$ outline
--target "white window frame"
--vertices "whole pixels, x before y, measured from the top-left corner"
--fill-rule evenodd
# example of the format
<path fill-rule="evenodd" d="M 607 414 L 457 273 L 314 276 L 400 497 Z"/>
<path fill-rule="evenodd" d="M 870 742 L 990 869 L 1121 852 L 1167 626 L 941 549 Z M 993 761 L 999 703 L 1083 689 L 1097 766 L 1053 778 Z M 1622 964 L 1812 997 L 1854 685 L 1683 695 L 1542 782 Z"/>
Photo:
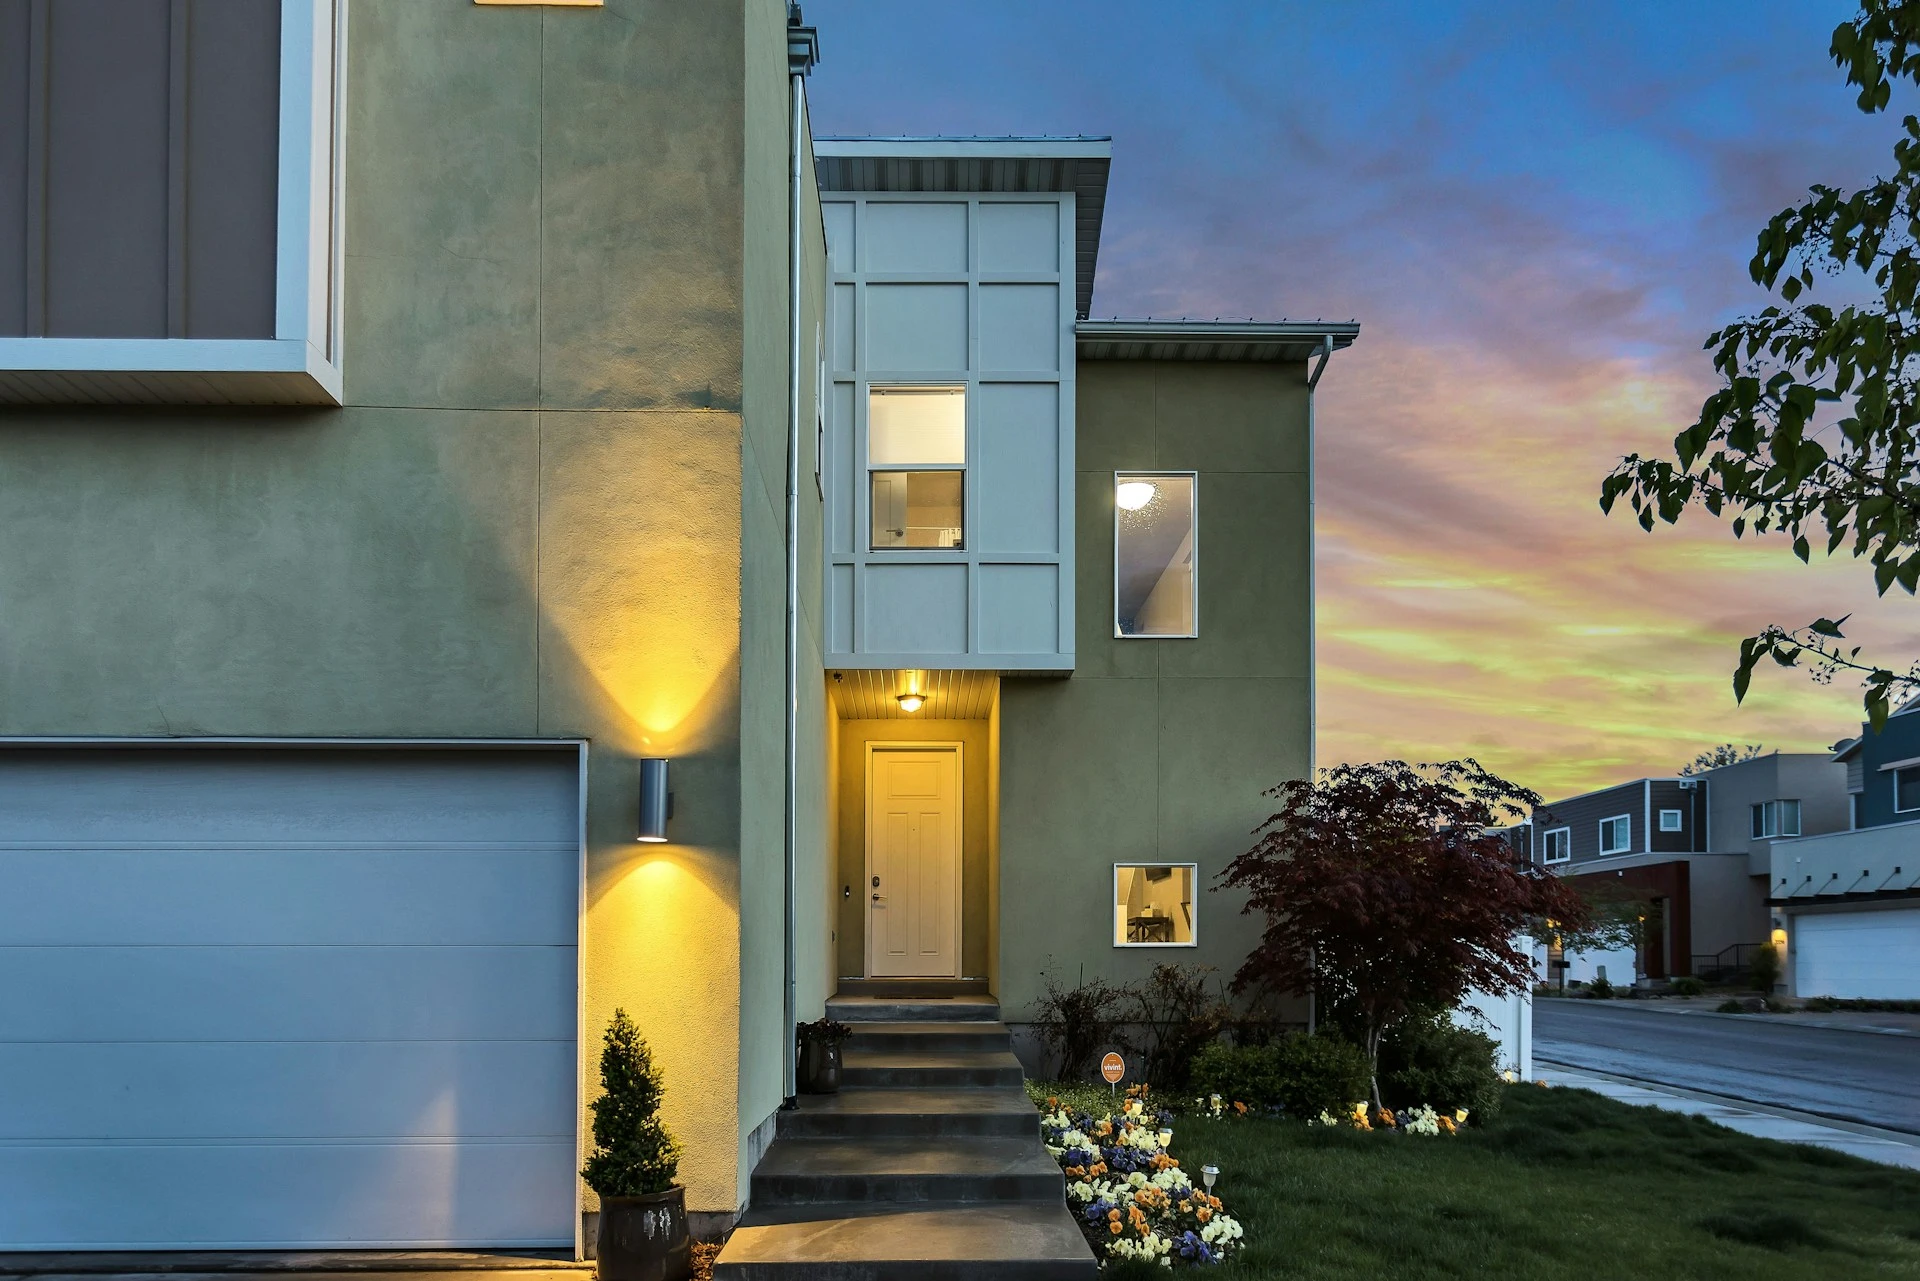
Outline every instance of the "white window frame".
<path fill-rule="evenodd" d="M 271 374 L 278 394 L 263 403 L 344 403 L 340 328 L 344 265 L 344 133 L 347 0 L 280 0 L 281 17 L 274 337 L 248 339 L 0 337 L 0 371 L 61 374 Z M 162 383 L 163 392 L 131 397 L 161 403 L 204 403 L 203 395 L 174 396 L 175 383 Z"/>
<path fill-rule="evenodd" d="M 1626 813 L 1602 819 L 1598 825 L 1599 852 L 1602 856 L 1631 853 L 1633 849 L 1632 824 L 1632 814 Z M 1609 847 L 1606 842 L 1606 834 L 1609 824 L 1625 823 L 1625 844 L 1618 847 Z"/>
<path fill-rule="evenodd" d="M 1801 804 L 1797 798 L 1783 798 L 1752 804 L 1750 811 L 1751 816 L 1759 819 L 1760 833 L 1752 836 L 1752 825 L 1750 821 L 1750 839 L 1770 839 L 1797 837 L 1802 833 Z M 1795 823 L 1791 831 L 1787 830 L 1784 822 L 1785 806 L 1790 803 L 1794 805 Z"/>
<path fill-rule="evenodd" d="M 1553 829 L 1549 829 L 1542 833 L 1542 858 L 1544 864 L 1551 865 L 1566 863 L 1571 861 L 1571 826 L 1563 826 Z M 1563 853 L 1558 857 L 1554 857 L 1551 853 L 1556 836 L 1564 838 L 1560 843 Z"/>
<path fill-rule="evenodd" d="M 1115 471 L 1109 497 L 1113 504 L 1113 535 L 1111 611 L 1115 638 L 1132 641 L 1148 641 L 1198 639 L 1200 611 L 1198 471 L 1168 470 L 1147 470 Z M 1193 551 L 1191 575 L 1192 627 L 1187 633 L 1129 634 L 1122 631 L 1118 614 L 1118 580 L 1120 537 L 1120 508 L 1117 502 L 1118 486 L 1128 479 L 1149 479 L 1153 478 L 1188 478 L 1190 482 L 1190 526 Z"/>
<path fill-rule="evenodd" d="M 970 512 L 973 505 L 970 480 L 975 447 L 974 401 L 973 384 L 964 381 L 908 380 L 900 381 L 872 381 L 866 386 L 865 404 L 860 407 L 863 422 L 870 422 L 873 396 L 898 391 L 959 392 L 963 406 L 963 462 L 874 465 L 870 430 L 861 435 L 860 475 L 863 479 L 861 508 L 866 518 L 865 528 L 856 542 L 864 555 L 881 557 L 935 554 L 957 555 L 973 550 L 968 542 L 973 523 Z M 881 547 L 873 545 L 872 480 L 875 473 L 904 474 L 938 471 L 953 471 L 961 475 L 961 539 L 959 547 L 935 548 L 901 546 Z"/>
<path fill-rule="evenodd" d="M 1658 814 L 1658 830 L 1662 832 L 1671 833 L 1684 831 L 1685 812 L 1680 809 L 1659 809 Z"/>
<path fill-rule="evenodd" d="M 1920 766 L 1906 766 L 1892 771 L 1894 786 L 1893 804 L 1895 813 L 1907 813 L 1920 812 L 1920 806 L 1903 808 L 1899 805 L 1900 791 L 1900 776 L 1910 770 L 1920 770 Z"/>
<path fill-rule="evenodd" d="M 1199 885 L 1197 864 L 1190 862 L 1166 862 L 1154 860 L 1115 861 L 1108 893 L 1110 916 L 1108 928 L 1115 949 L 1188 948 L 1197 947 L 1199 939 L 1198 920 Z M 1193 915 L 1189 941 L 1184 942 L 1120 942 L 1118 887 L 1120 870 L 1139 868 L 1187 869 L 1189 876 L 1190 907 Z"/>

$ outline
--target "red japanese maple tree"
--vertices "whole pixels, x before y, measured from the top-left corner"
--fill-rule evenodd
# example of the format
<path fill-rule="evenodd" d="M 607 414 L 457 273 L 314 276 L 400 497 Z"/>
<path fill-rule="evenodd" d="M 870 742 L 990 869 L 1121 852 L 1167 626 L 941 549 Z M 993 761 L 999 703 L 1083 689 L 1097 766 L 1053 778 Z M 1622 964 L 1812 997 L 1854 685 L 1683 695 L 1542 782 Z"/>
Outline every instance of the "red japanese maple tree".
<path fill-rule="evenodd" d="M 1267 923 L 1259 944 L 1235 973 L 1235 991 L 1258 989 L 1337 997 L 1364 1031 L 1363 1049 L 1376 1067 L 1382 1038 L 1401 1020 L 1417 1010 L 1453 1008 L 1475 989 L 1496 995 L 1527 989 L 1534 977 L 1529 941 L 1551 920 L 1564 930 L 1582 928 L 1591 909 L 1569 884 L 1527 861 L 1494 828 L 1523 818 L 1540 797 L 1466 760 L 1415 766 L 1400 760 L 1341 766 L 1322 771 L 1318 780 L 1293 780 L 1268 792 L 1282 799 L 1281 809 L 1255 830 L 1259 841 L 1221 874 L 1224 884 L 1249 893 L 1244 912 L 1264 914 Z"/>

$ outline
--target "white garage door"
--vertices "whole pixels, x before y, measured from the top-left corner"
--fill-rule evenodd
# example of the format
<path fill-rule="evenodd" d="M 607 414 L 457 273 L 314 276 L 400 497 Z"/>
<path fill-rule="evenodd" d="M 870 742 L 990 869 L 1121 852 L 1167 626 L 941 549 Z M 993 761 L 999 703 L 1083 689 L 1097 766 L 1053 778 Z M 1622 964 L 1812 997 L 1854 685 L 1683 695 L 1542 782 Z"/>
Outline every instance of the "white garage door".
<path fill-rule="evenodd" d="M 1920 908 L 1794 916 L 1792 941 L 1795 967 L 1795 992 L 1802 996 L 1832 996 L 1844 998 L 1920 999 Z"/>
<path fill-rule="evenodd" d="M 574 1238 L 578 872 L 577 752 L 174 748 L 0 750 L 0 1249 L 571 1245 Z"/>

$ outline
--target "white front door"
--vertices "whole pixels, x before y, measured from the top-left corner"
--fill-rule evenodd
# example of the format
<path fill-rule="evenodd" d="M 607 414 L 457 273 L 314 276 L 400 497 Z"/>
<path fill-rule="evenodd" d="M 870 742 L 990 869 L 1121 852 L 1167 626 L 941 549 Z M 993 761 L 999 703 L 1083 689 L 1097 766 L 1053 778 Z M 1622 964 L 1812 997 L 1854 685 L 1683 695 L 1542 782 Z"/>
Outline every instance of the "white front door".
<path fill-rule="evenodd" d="M 961 831 L 959 746 L 897 748 L 875 744 L 869 755 L 867 815 L 868 972 L 871 977 L 959 977 Z"/>

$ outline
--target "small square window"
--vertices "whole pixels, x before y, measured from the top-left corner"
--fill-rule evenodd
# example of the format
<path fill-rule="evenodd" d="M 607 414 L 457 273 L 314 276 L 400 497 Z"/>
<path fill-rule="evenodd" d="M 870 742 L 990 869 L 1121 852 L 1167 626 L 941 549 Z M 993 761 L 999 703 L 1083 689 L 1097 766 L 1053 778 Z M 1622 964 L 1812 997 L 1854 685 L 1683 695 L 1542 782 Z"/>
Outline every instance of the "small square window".
<path fill-rule="evenodd" d="M 1631 818 L 1627 814 L 1602 820 L 1599 825 L 1599 852 L 1603 855 L 1625 853 L 1631 849 Z"/>
<path fill-rule="evenodd" d="M 1674 809 L 1661 809 L 1659 813 L 1659 830 L 1663 832 L 1679 832 L 1683 830 L 1684 814 L 1682 810 Z"/>
<path fill-rule="evenodd" d="M 1192 864 L 1155 865 L 1150 864 L 1115 864 L 1114 946 L 1121 947 L 1148 946 L 1194 946 L 1196 939 L 1193 889 L 1196 867 Z"/>
<path fill-rule="evenodd" d="M 1543 835 L 1543 862 L 1550 864 L 1568 862 L 1571 857 L 1571 837 L 1570 828 L 1563 827 L 1546 831 Z"/>
<path fill-rule="evenodd" d="M 1197 637 L 1196 539 L 1197 535 L 1196 478 L 1193 474 L 1115 473 L 1115 637 Z"/>

